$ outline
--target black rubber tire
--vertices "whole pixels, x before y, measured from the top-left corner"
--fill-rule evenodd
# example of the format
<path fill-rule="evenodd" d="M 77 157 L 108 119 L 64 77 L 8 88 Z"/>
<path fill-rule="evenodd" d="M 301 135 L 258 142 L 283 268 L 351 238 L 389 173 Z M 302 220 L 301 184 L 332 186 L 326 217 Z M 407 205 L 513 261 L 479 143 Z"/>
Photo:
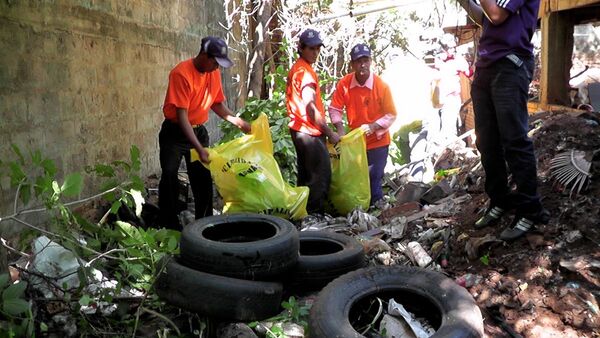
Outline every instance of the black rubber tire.
<path fill-rule="evenodd" d="M 244 321 L 262 320 L 273 316 L 280 312 L 280 306 L 282 299 L 283 287 L 281 283 L 244 280 L 210 274 L 192 269 L 183 265 L 175 258 L 168 256 L 159 261 L 157 269 L 159 273 L 154 288 L 159 297 L 170 304 L 189 311 L 217 318 Z"/>
<path fill-rule="evenodd" d="M 199 219 L 184 228 L 181 235 L 180 246 L 181 262 L 187 266 L 202 271 L 214 274 L 236 278 L 255 280 L 266 280 L 278 277 L 289 270 L 296 264 L 299 254 L 299 244 L 298 233 L 293 224 L 286 220 L 268 215 L 245 213 L 213 216 Z"/>
<path fill-rule="evenodd" d="M 365 256 L 362 245 L 355 239 L 346 235 L 332 232 L 322 231 L 301 231 L 299 235 L 300 247 L 300 255 L 297 263 L 290 274 L 287 285 L 291 288 L 304 291 L 320 289 L 336 278 L 348 272 L 361 268 L 365 265 Z"/>
<path fill-rule="evenodd" d="M 483 337 L 483 322 L 480 310 L 469 293 L 453 281 L 442 274 L 430 270 L 401 266 L 378 266 L 356 270 L 342 276 L 330 283 L 321 291 L 312 307 L 309 318 L 309 329 L 313 337 L 341 338 L 364 337 L 350 325 L 358 311 L 367 308 L 371 300 L 376 296 L 386 301 L 392 298 L 418 317 L 427 318 L 436 332 L 432 337 L 474 338 Z"/>

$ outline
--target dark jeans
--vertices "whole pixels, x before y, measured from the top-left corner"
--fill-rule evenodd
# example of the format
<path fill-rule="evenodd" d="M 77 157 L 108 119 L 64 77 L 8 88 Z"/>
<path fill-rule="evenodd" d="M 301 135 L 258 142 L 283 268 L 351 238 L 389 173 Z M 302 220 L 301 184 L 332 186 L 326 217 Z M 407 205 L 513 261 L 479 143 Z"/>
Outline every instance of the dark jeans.
<path fill-rule="evenodd" d="M 162 125 L 159 135 L 160 157 L 160 163 L 162 171 L 159 187 L 159 199 L 160 217 L 159 221 L 162 226 L 173 229 L 181 229 L 180 223 L 179 225 L 177 204 L 179 193 L 178 171 L 180 166 L 182 157 L 185 158 L 187 171 L 195 203 L 195 219 L 212 215 L 213 187 L 210 172 L 198 161 L 190 163 L 190 151 L 193 147 L 186 138 L 178 124 L 165 120 Z M 208 134 L 204 126 L 194 128 L 194 133 L 203 146 L 209 146 Z"/>
<path fill-rule="evenodd" d="M 481 154 L 481 160 L 486 174 L 485 189 L 491 201 L 491 205 L 502 207 L 506 209 L 516 208 L 517 213 L 522 215 L 539 213 L 542 209 L 540 198 L 537 191 L 537 177 L 536 162 L 533 143 L 527 135 L 528 131 L 528 113 L 527 109 L 528 87 L 533 73 L 534 65 L 533 59 L 522 59 L 523 64 L 518 66 L 507 58 L 503 58 L 486 68 L 477 68 L 471 89 L 471 96 L 473 101 L 475 117 L 475 127 L 477 138 L 476 144 Z M 510 192 L 508 177 L 509 170 L 516 185 L 516 191 Z"/>
<path fill-rule="evenodd" d="M 370 183 L 371 197 L 370 204 L 372 205 L 376 202 L 383 197 L 382 185 L 381 183 L 384 173 L 385 165 L 386 167 L 389 146 L 384 146 L 382 147 L 374 148 L 367 151 L 367 156 L 368 162 Z"/>
<path fill-rule="evenodd" d="M 309 214 L 316 213 L 323 213 L 331 179 L 331 165 L 327 148 L 325 142 L 325 136 L 313 136 L 300 132 L 295 131 L 290 129 L 291 136 L 297 153 L 297 166 L 298 170 L 297 181 L 297 186 L 307 186 L 309 189 L 309 195 L 307 205 L 307 211 Z"/>

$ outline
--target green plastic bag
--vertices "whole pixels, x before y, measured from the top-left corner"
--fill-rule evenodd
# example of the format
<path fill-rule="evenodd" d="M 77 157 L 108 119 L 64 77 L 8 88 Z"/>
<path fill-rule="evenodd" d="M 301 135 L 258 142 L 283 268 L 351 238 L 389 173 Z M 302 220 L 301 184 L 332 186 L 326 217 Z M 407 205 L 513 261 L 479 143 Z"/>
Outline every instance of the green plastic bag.
<path fill-rule="evenodd" d="M 364 132 L 358 127 L 342 137 L 340 141 L 336 145 L 328 144 L 332 170 L 331 182 L 328 195 L 328 211 L 333 214 L 345 215 L 358 206 L 362 207 L 364 211 L 368 209 L 370 201 L 370 185 L 368 163 L 366 153 L 366 145 Z"/>
<path fill-rule="evenodd" d="M 208 149 L 210 163 L 207 165 L 203 163 L 210 171 L 216 187 L 224 202 L 223 213 L 250 212 L 274 215 L 286 219 L 299 220 L 307 215 L 306 206 L 309 192 L 308 187 L 292 187 L 283 179 L 278 165 L 273 156 L 273 146 L 267 116 L 262 113 L 252 124 L 252 133 Z M 192 153 L 192 161 L 199 160 L 197 152 L 193 148 Z"/>

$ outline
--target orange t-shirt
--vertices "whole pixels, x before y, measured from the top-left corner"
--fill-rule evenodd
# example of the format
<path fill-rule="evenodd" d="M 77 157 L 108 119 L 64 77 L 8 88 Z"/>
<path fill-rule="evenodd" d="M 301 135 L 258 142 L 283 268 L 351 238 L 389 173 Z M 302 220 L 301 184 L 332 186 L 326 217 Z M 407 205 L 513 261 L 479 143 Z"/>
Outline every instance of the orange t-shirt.
<path fill-rule="evenodd" d="M 319 137 L 322 133 L 313 121 L 310 120 L 306 111 L 306 106 L 303 102 L 302 97 L 302 91 L 306 86 L 311 85 L 315 87 L 315 104 L 318 110 L 315 114 L 320 114 L 324 119 L 325 115 L 324 105 L 321 98 L 321 94 L 318 82 L 318 77 L 310 64 L 300 57 L 289 71 L 288 75 L 286 93 L 286 103 L 288 115 L 291 120 L 288 125 L 290 129 Z"/>
<path fill-rule="evenodd" d="M 176 108 L 180 108 L 188 110 L 188 118 L 191 125 L 198 125 L 202 124 L 208 120 L 208 113 L 213 104 L 222 102 L 226 99 L 222 90 L 221 77 L 219 69 L 210 72 L 204 73 L 199 72 L 193 65 L 193 58 L 180 63 L 172 69 L 169 75 L 169 82 L 163 107 L 163 112 L 166 119 L 177 122 Z"/>
<path fill-rule="evenodd" d="M 389 86 L 378 76 L 373 74 L 373 79 L 372 90 L 365 86 L 355 86 L 350 88 L 354 74 L 354 72 L 343 77 L 338 83 L 332 98 L 331 107 L 340 111 L 345 108 L 348 122 L 351 129 L 355 129 L 364 124 L 369 124 L 374 122 L 388 114 L 396 115 L 396 111 Z M 374 133 L 366 137 L 367 150 L 388 145 L 390 144 L 390 135 L 386 130 L 385 134 L 379 137 Z"/>

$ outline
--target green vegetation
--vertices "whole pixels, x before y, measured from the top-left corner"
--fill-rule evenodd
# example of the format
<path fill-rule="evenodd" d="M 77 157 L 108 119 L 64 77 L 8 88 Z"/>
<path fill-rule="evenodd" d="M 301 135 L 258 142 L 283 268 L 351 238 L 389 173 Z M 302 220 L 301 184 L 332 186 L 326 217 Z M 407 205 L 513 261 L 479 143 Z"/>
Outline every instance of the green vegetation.
<path fill-rule="evenodd" d="M 87 168 L 87 173 L 104 180 L 103 192 L 94 196 L 74 201 L 66 200 L 80 195 L 84 187 L 84 175 L 77 173 L 67 174 L 62 182 L 57 178 L 57 168 L 53 160 L 44 157 L 40 151 L 30 151 L 27 156 L 17 146 L 12 145 L 16 160 L 0 163 L 1 173 L 10 176 L 10 184 L 16 193 L 13 214 L 0 218 L 0 223 L 11 220 L 28 227 L 21 234 L 21 243 L 16 252 L 31 252 L 30 240 L 42 234 L 72 252 L 80 266 L 77 272 L 78 286 L 57 285 L 58 278 L 45 277 L 44 281 L 50 284 L 57 297 L 73 316 L 78 316 L 77 329 L 80 335 L 96 335 L 100 332 L 124 333 L 130 335 L 137 330 L 141 313 L 156 313 L 164 306 L 151 291 L 157 273 L 155 264 L 164 254 L 177 254 L 180 232 L 163 229 L 144 229 L 119 220 L 115 217 L 121 208 L 132 210 L 139 218 L 144 201 L 144 184 L 138 174 L 140 168 L 139 151 L 135 146 L 131 148 L 129 161 L 118 161 Z M 31 304 L 23 298 L 29 292 L 33 295 L 35 291 L 27 288 L 28 283 L 24 281 L 15 284 L 9 283 L 8 275 L 1 275 L 2 303 L 0 329 L 2 336 L 35 336 L 36 332 L 43 332 L 49 328 L 42 318 L 37 318 L 32 313 Z M 73 212 L 72 207 L 103 197 L 110 205 L 106 214 L 96 223 Z M 23 216 L 32 213 L 46 213 L 49 218 L 45 229 L 24 221 Z M 83 308 L 99 309 L 102 303 L 116 304 L 116 310 L 109 316 L 85 314 Z M 93 288 L 87 286 L 100 283 L 106 286 Z M 98 280 L 98 272 L 102 272 L 102 280 Z M 36 202 L 35 208 L 28 206 Z M 38 255 L 43 255 L 44 248 Z M 27 271 L 23 275 L 27 279 Z"/>

